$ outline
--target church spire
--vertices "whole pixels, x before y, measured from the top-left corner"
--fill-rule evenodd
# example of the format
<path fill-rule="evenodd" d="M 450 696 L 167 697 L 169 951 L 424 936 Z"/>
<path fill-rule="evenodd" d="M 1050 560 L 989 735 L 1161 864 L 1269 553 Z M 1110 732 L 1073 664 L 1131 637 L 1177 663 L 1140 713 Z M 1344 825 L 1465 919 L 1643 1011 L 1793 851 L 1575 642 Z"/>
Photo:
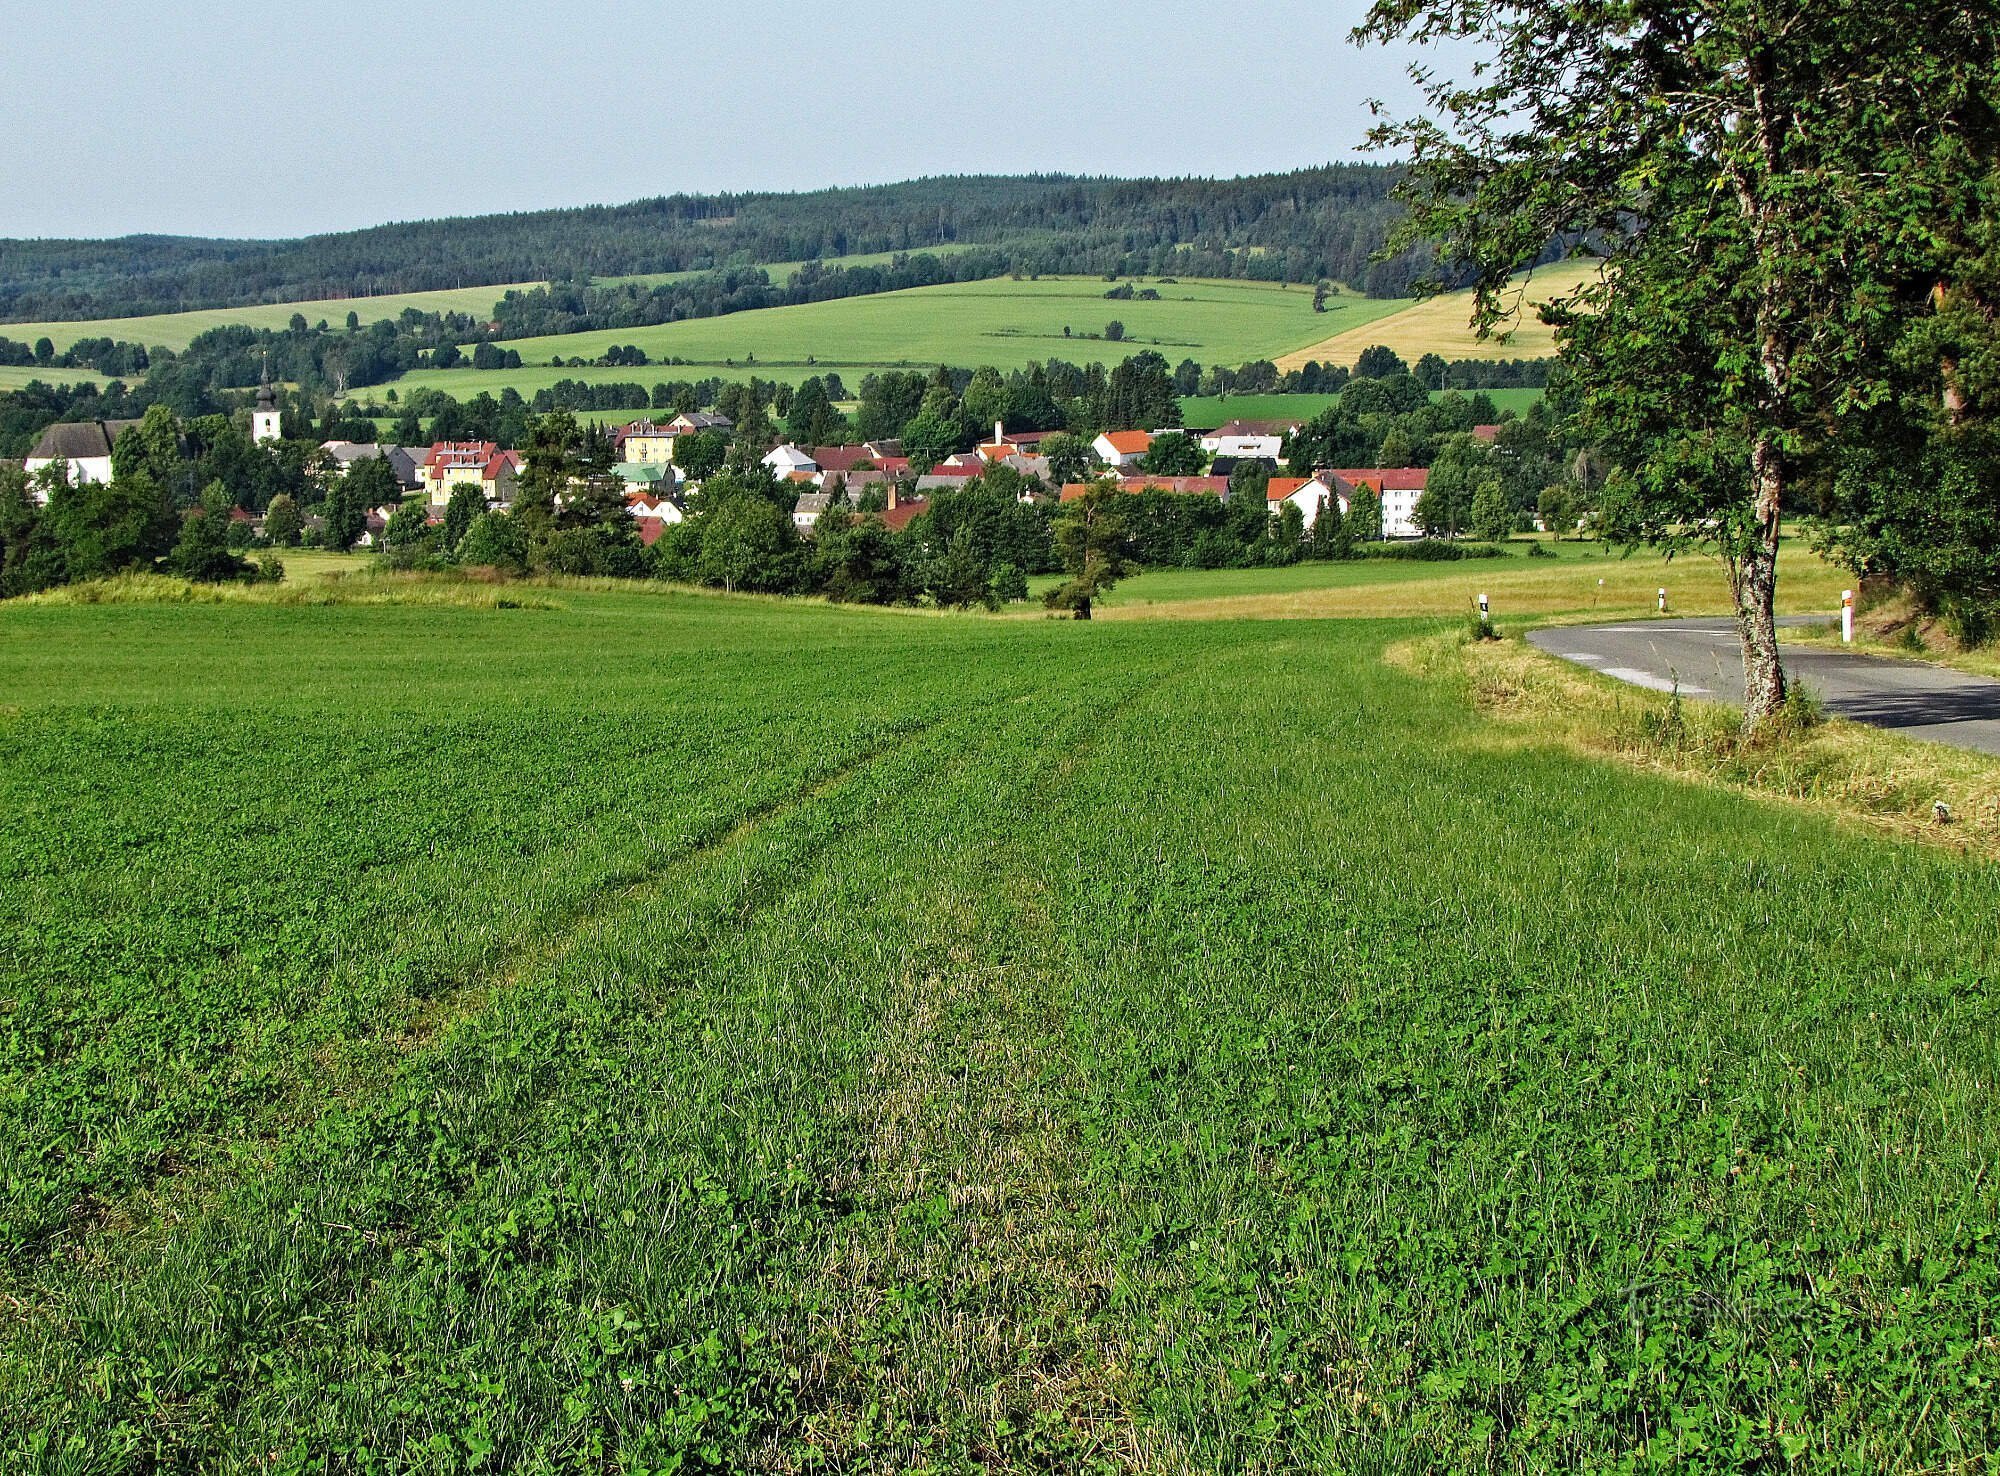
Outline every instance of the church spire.
<path fill-rule="evenodd" d="M 281 417 L 269 376 L 268 353 L 266 351 L 260 385 L 252 418 L 252 441 L 258 444 L 282 439 Z"/>

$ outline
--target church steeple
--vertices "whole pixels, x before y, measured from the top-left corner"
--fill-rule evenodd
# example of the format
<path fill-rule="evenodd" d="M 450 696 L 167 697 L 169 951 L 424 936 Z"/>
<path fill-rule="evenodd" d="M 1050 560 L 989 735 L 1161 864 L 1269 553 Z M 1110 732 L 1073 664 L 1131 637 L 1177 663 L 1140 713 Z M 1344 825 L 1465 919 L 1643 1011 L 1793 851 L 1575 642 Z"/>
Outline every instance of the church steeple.
<path fill-rule="evenodd" d="M 252 418 L 253 442 L 259 444 L 282 439 L 281 420 L 275 394 L 269 380 L 268 354 L 265 354 L 263 373 Z"/>

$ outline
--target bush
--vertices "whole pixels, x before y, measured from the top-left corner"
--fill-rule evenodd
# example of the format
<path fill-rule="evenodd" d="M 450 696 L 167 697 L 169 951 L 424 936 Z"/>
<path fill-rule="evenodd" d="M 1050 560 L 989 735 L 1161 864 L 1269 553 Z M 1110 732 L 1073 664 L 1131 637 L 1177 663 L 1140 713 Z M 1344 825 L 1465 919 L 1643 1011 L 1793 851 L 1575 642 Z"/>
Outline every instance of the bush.
<path fill-rule="evenodd" d="M 1528 544 L 1526 550 L 1526 558 L 1554 559 L 1556 555 L 1543 543 L 1536 541 Z"/>
<path fill-rule="evenodd" d="M 1370 544 L 1358 553 L 1361 558 L 1431 562 L 1450 562 L 1471 559 L 1507 558 L 1505 551 L 1490 545 L 1457 543 L 1443 540 L 1426 538 L 1412 541 Z"/>

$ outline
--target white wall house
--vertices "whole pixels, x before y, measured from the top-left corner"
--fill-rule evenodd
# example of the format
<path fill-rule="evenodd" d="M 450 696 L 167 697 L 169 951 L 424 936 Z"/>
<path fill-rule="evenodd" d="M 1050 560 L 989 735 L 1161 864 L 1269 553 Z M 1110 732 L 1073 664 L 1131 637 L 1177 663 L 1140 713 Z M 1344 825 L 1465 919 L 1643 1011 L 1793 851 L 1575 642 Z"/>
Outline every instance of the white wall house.
<path fill-rule="evenodd" d="M 24 469 L 30 477 L 59 461 L 66 463 L 68 479 L 73 486 L 88 483 L 109 483 L 112 479 L 111 448 L 120 433 L 138 423 L 135 419 L 56 424 L 48 427 L 24 461 Z"/>
<path fill-rule="evenodd" d="M 1285 428 L 1237 421 L 1231 421 L 1201 436 L 1198 444 L 1211 455 L 1243 459 L 1260 459 L 1276 461 L 1280 458 L 1285 434 Z"/>
<path fill-rule="evenodd" d="M 1121 469 L 1136 466 L 1151 447 L 1153 436 L 1144 430 L 1107 432 L 1099 435 L 1092 444 L 1094 452 L 1107 466 Z"/>
<path fill-rule="evenodd" d="M 762 458 L 762 464 L 781 480 L 795 473 L 816 474 L 819 470 L 817 462 L 806 451 L 789 443 L 775 448 Z"/>
<path fill-rule="evenodd" d="M 1385 538 L 1413 538 L 1421 535 L 1415 519 L 1416 505 L 1428 484 L 1428 470 L 1418 468 L 1341 470 L 1334 475 L 1354 485 L 1365 485 L 1377 494 L 1381 504 L 1382 533 Z"/>
<path fill-rule="evenodd" d="M 1349 508 L 1350 485 L 1328 474 L 1313 479 L 1273 478 L 1267 486 L 1266 494 L 1268 511 L 1273 515 L 1280 515 L 1287 504 L 1298 507 L 1302 515 L 1305 532 L 1312 532 L 1322 508 L 1336 505 L 1344 518 Z"/>

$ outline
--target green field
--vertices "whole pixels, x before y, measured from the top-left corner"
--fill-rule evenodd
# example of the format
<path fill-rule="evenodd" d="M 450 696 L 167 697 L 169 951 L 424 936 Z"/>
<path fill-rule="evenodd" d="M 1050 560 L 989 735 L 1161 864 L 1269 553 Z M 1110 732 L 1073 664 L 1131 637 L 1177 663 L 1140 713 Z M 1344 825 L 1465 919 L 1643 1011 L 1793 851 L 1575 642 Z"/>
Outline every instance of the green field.
<path fill-rule="evenodd" d="M 81 337 L 101 337 L 181 350 L 201 333 L 226 324 L 241 323 L 260 328 L 284 329 L 294 313 L 302 313 L 311 324 L 343 325 L 349 310 L 358 313 L 363 324 L 397 316 L 407 308 L 443 313 L 462 312 L 485 320 L 506 291 L 541 285 L 529 282 L 355 298 L 329 299 L 101 320 L 16 323 L 0 323 L 0 335 L 30 344 L 47 335 L 60 352 Z M 702 274 L 695 271 L 602 279 L 609 282 L 663 283 Z M 826 265 L 876 265 L 889 261 L 888 253 L 829 258 Z M 786 262 L 766 267 L 775 281 L 788 281 L 802 263 Z M 974 247 L 931 247 L 931 254 L 944 255 Z"/>
<path fill-rule="evenodd" d="M 462 397 L 511 385 L 526 396 L 563 378 L 601 383 L 750 373 L 795 381 L 832 367 L 854 380 L 869 367 L 957 365 L 1017 368 L 1038 360 L 1115 363 L 1143 349 L 1155 349 L 1170 360 L 1233 365 L 1282 354 L 1338 322 L 1362 323 L 1398 309 L 1400 303 L 1344 296 L 1328 314 L 1312 314 L 1309 289 L 1261 283 L 1190 281 L 1160 287 L 1160 303 L 1106 301 L 1101 278 L 1024 281 L 1000 279 L 771 309 L 650 327 L 508 341 L 528 366 L 519 371 L 416 371 L 398 382 L 401 389 L 429 386 Z M 699 368 L 548 369 L 549 357 L 595 359 L 616 345 L 636 345 L 656 360 L 679 356 Z M 1126 324 L 1125 342 L 1062 336 L 1066 325 L 1076 334 L 1099 333 L 1113 318 Z"/>
<path fill-rule="evenodd" d="M 906 253 L 892 252 L 869 253 L 823 258 L 821 264 L 828 267 L 888 266 L 898 255 L 947 257 L 982 248 L 974 244 L 967 243 L 923 247 Z M 595 280 L 608 284 L 635 283 L 651 286 L 683 281 L 703 274 L 712 269 L 603 277 Z M 775 284 L 788 284 L 805 262 L 788 261 L 762 264 L 744 263 L 740 265 L 761 265 Z"/>
<path fill-rule="evenodd" d="M 0 365 L 0 393 L 18 390 L 38 381 L 47 385 L 56 386 L 92 383 L 101 386 L 109 382 L 109 377 L 87 369 L 61 369 L 31 365 L 27 366 Z"/>
<path fill-rule="evenodd" d="M 0 1467 L 10 1471 L 1253 1471 L 1978 1469 L 2000 1442 L 2000 1129 L 1992 940 L 2000 867 L 1923 845 L 1873 843 L 1811 812 L 1493 735 L 1459 688 L 1384 664 L 1384 644 L 1434 627 L 1428 620 L 1056 621 L 877 613 L 686 594 L 554 587 L 471 604 L 0 606 L 0 1307 Z"/>
<path fill-rule="evenodd" d="M 364 324 L 399 315 L 407 307 L 426 312 L 461 312 L 485 318 L 508 288 L 503 284 L 426 292 L 206 310 L 126 318 L 62 322 L 0 323 L 0 335 L 29 343 L 48 335 L 60 351 L 81 337 L 103 337 L 180 350 L 197 336 L 218 326 L 241 323 L 257 328 L 284 329 L 294 313 L 304 314 L 310 324 L 343 325 L 349 311 L 357 312 Z"/>
<path fill-rule="evenodd" d="M 1213 397 L 1185 397 L 1181 400 L 1183 425 L 1191 429 L 1211 429 L 1233 419 L 1252 420 L 1309 419 L 1340 400 L 1339 394 L 1272 394 Z M 1500 410 L 1523 413 L 1544 396 L 1540 389 L 1505 388 L 1479 391 L 1460 391 L 1466 394 L 1482 393 L 1488 395 Z"/>

